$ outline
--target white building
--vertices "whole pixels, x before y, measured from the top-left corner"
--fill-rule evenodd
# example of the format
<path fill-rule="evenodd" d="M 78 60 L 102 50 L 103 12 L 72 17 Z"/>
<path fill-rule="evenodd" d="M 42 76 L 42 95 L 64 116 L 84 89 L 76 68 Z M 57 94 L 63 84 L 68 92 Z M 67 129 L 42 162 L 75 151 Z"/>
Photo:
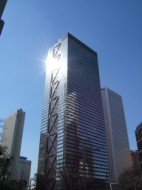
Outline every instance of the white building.
<path fill-rule="evenodd" d="M 125 170 L 131 167 L 132 166 L 131 159 L 128 137 L 126 125 L 125 117 L 122 100 L 121 96 L 111 90 L 107 88 L 103 88 L 102 91 L 103 106 L 104 112 L 105 123 L 108 152 L 109 164 L 109 168 L 110 182 L 113 183 L 117 183 L 119 179 L 120 174 Z"/>
<path fill-rule="evenodd" d="M 13 179 L 17 180 L 18 178 L 18 166 L 20 154 L 22 138 L 24 123 L 25 116 L 25 112 L 20 109 L 15 112 L 11 114 L 6 118 L 4 120 L 4 125 L 3 130 L 1 143 L 2 145 L 7 147 L 7 154 L 11 157 L 10 172 L 10 178 Z"/>

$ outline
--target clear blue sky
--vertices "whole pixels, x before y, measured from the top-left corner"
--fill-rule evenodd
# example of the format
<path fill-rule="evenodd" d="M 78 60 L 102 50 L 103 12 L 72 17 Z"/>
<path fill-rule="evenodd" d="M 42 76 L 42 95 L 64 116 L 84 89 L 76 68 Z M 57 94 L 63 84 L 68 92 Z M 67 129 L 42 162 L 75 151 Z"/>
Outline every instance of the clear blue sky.
<path fill-rule="evenodd" d="M 120 94 L 123 98 L 126 119 L 130 145 L 131 149 L 137 149 L 134 131 L 138 123 L 142 121 L 142 51 L 142 0 L 62 0 L 58 1 L 48 0 L 26 0 L 22 1 L 12 0 L 8 0 L 6 8 L 4 12 L 3 17 L 5 24 L 0 40 L 0 118 L 4 118 L 17 109 L 22 108 L 26 113 L 25 125 L 22 144 L 21 155 L 26 156 L 32 160 L 32 176 L 36 171 L 38 155 L 42 103 L 44 87 L 45 73 L 45 66 L 44 61 L 47 55 L 47 50 L 62 36 L 68 32 L 70 32 L 97 52 L 98 56 L 101 82 L 102 86 L 106 86 Z"/>

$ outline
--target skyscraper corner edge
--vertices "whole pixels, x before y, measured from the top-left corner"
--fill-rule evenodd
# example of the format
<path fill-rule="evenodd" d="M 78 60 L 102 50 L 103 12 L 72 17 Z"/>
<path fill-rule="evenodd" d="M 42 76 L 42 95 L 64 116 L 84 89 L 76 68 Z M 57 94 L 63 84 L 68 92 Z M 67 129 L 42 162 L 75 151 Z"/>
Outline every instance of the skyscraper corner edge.
<path fill-rule="evenodd" d="M 0 20 L 0 35 L 1 35 L 4 25 L 4 21 L 2 20 Z"/>
<path fill-rule="evenodd" d="M 95 51 L 87 45 L 81 41 L 81 40 L 77 38 L 73 35 L 71 33 L 67 32 L 61 39 L 60 37 L 60 41 L 63 41 L 67 38 L 69 38 L 80 45 L 80 46 L 85 48 L 85 49 L 89 51 L 96 56 L 97 56 L 97 55 L 96 51 Z"/>

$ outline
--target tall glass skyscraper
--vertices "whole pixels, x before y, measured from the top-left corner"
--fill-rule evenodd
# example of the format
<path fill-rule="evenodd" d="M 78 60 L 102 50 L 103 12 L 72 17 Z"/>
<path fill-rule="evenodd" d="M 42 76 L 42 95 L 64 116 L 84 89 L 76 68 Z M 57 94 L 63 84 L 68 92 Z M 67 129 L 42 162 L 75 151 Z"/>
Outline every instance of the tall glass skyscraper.
<path fill-rule="evenodd" d="M 41 127 L 39 152 L 38 173 L 44 176 L 48 190 L 69 189 L 75 190 L 79 189 L 83 190 L 91 190 L 95 188 L 96 190 L 107 189 L 108 173 L 108 165 L 106 143 L 105 134 L 103 113 L 101 95 L 99 74 L 97 57 L 97 53 L 70 34 L 69 33 L 62 38 L 48 50 L 47 67 L 46 78 Z"/>
<path fill-rule="evenodd" d="M 104 112 L 105 123 L 107 142 L 108 151 L 109 165 L 109 170 L 110 182 L 113 183 L 118 183 L 119 181 L 119 177 L 121 173 L 128 169 L 132 168 L 132 162 L 130 152 L 128 137 L 126 124 L 124 111 L 123 106 L 122 98 L 120 95 L 113 91 L 107 88 L 103 88 L 102 91 L 103 106 Z"/>

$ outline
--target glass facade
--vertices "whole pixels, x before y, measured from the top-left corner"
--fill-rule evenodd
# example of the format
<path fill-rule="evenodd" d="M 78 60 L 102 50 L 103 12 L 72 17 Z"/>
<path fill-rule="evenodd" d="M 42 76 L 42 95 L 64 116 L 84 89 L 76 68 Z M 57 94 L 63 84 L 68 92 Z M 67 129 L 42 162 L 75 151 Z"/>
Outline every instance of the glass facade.
<path fill-rule="evenodd" d="M 39 156 L 38 173 L 44 174 L 48 188 L 56 190 L 61 189 L 89 189 L 87 190 L 96 189 L 107 189 L 108 173 L 108 165 L 105 134 L 100 85 L 98 66 L 97 55 L 94 51 L 74 37 L 70 34 L 68 34 L 62 38 L 49 50 L 48 55 L 46 81 L 45 92 L 43 106 L 42 121 L 40 143 Z"/>
<path fill-rule="evenodd" d="M 102 91 L 102 95 L 104 112 L 105 124 L 107 141 L 109 164 L 109 170 L 110 182 L 113 183 L 117 183 L 119 182 L 119 178 L 122 172 L 126 170 L 131 168 L 132 166 L 130 151 L 128 137 L 126 124 L 124 111 L 123 106 L 123 104 L 121 96 L 115 92 L 107 88 L 103 88 Z"/>

